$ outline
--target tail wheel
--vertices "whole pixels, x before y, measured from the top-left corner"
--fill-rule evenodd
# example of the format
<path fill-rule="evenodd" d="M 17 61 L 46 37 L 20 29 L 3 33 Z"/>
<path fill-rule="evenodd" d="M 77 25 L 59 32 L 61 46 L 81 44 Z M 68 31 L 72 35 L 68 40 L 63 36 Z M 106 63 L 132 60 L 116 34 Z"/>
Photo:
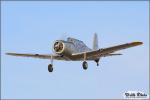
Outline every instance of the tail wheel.
<path fill-rule="evenodd" d="M 53 65 L 51 64 L 48 65 L 48 70 L 49 72 L 53 72 Z"/>
<path fill-rule="evenodd" d="M 86 70 L 88 68 L 88 64 L 85 60 L 82 65 L 84 70 Z"/>
<path fill-rule="evenodd" d="M 99 65 L 99 59 L 96 59 L 95 61 L 97 65 L 98 67 Z"/>

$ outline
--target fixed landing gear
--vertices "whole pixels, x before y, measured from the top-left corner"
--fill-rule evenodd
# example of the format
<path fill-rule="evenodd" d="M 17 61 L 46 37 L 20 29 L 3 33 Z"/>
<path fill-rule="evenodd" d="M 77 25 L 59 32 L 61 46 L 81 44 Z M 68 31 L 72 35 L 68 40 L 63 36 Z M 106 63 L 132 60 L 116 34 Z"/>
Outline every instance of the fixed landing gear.
<path fill-rule="evenodd" d="M 49 72 L 53 72 L 53 56 L 51 56 L 51 64 L 48 65 L 48 70 Z"/>
<path fill-rule="evenodd" d="M 99 59 L 95 60 L 95 61 L 98 67 L 99 65 Z"/>
<path fill-rule="evenodd" d="M 48 65 L 48 70 L 49 72 L 53 72 L 53 65 L 51 64 Z"/>
<path fill-rule="evenodd" d="M 84 62 L 82 64 L 84 70 L 86 70 L 88 67 L 88 63 L 86 61 L 86 53 L 84 53 Z"/>
<path fill-rule="evenodd" d="M 84 70 L 86 70 L 88 68 L 88 64 L 85 60 L 82 65 Z"/>

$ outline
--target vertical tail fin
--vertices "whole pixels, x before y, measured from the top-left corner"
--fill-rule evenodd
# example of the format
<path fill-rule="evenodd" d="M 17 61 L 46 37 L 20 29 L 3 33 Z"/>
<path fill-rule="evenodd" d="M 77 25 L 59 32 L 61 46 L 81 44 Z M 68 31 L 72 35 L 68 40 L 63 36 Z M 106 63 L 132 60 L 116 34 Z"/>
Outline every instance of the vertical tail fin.
<path fill-rule="evenodd" d="M 98 44 L 98 37 L 96 33 L 95 32 L 93 39 L 93 50 L 98 50 L 99 49 Z"/>

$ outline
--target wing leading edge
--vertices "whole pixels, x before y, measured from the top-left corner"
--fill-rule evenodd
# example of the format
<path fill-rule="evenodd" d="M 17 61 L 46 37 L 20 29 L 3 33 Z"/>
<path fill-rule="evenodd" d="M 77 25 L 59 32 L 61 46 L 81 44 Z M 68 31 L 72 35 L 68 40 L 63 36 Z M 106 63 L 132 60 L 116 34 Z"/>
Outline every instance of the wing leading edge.
<path fill-rule="evenodd" d="M 119 55 L 123 55 L 121 54 L 115 54 L 114 52 L 124 49 L 125 49 L 136 46 L 143 44 L 142 42 L 130 42 L 132 43 L 128 43 L 124 44 L 111 47 L 107 48 L 105 48 L 93 51 L 84 52 L 72 54 L 71 58 L 73 59 L 71 60 L 75 60 L 78 61 L 83 60 L 85 52 L 86 54 L 86 60 L 94 60 L 100 57 L 114 56 Z M 53 59 L 60 60 L 67 60 L 68 62 L 68 59 L 64 57 L 62 57 L 59 55 L 42 54 L 30 54 L 14 53 L 5 53 L 8 55 L 14 56 L 29 57 L 35 58 L 46 59 L 51 59 L 51 56 L 53 56 Z"/>
<path fill-rule="evenodd" d="M 100 57 L 112 56 L 117 55 L 122 55 L 120 54 L 113 54 L 114 52 L 125 49 L 136 46 L 144 44 L 141 42 L 130 42 L 132 43 L 128 43 L 120 45 L 110 47 L 101 49 L 94 51 L 84 52 L 80 53 L 72 54 L 73 57 L 78 58 L 83 58 L 85 53 L 86 53 L 87 60 L 93 60 Z"/>
<path fill-rule="evenodd" d="M 5 53 L 8 55 L 15 56 L 28 57 L 36 58 L 45 59 L 51 59 L 51 55 L 53 58 L 54 59 L 61 60 L 65 60 L 65 59 L 58 55 L 54 55 L 44 54 L 29 54 L 15 53 Z"/>

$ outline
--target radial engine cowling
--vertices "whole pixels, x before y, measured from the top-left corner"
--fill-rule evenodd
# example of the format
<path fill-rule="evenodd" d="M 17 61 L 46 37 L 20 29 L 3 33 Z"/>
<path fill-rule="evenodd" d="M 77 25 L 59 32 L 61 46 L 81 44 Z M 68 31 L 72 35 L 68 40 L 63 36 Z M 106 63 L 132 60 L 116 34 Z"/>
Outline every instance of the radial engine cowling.
<path fill-rule="evenodd" d="M 67 54 L 65 55 L 70 54 L 72 53 L 72 44 L 68 43 L 64 41 L 56 41 L 53 46 L 53 48 L 56 54 Z"/>

